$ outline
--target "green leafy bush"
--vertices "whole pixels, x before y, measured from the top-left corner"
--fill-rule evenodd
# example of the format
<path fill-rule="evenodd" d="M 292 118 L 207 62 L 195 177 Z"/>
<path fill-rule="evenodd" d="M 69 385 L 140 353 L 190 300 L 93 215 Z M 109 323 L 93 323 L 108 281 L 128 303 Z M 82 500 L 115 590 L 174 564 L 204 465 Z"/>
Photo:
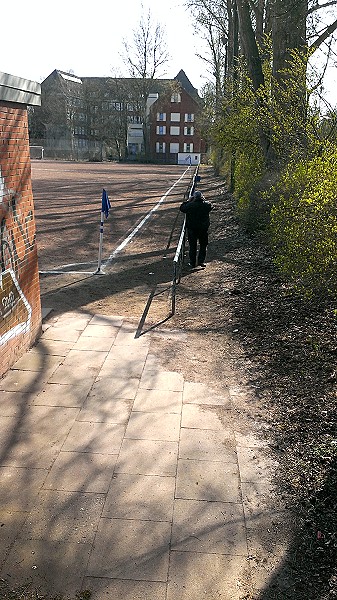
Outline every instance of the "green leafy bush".
<path fill-rule="evenodd" d="M 324 152 L 319 156 L 292 164 L 290 163 L 281 176 L 279 182 L 274 190 L 278 198 L 271 211 L 271 231 L 276 257 L 276 262 L 281 270 L 294 281 L 298 288 L 304 290 L 309 294 L 322 291 L 331 294 L 337 294 L 337 150 L 336 146 L 327 146 Z"/>

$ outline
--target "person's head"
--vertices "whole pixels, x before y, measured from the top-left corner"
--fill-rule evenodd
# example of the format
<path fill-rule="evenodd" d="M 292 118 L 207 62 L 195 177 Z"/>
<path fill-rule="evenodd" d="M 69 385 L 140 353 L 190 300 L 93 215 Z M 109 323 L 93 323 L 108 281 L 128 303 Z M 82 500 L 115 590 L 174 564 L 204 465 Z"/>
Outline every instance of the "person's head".
<path fill-rule="evenodd" d="M 198 201 L 202 201 L 203 199 L 201 192 L 198 190 L 194 192 L 194 200 Z"/>

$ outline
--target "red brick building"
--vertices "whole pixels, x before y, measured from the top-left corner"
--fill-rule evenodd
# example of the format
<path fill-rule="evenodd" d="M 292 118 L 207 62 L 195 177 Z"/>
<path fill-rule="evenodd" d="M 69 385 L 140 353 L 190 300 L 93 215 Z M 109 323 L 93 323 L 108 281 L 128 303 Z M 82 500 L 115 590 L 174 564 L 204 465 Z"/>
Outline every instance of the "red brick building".
<path fill-rule="evenodd" d="M 41 330 L 41 308 L 34 212 L 29 147 L 27 105 L 40 105 L 40 84 L 0 72 L 0 258 L 1 265 L 0 274 L 0 378 L 13 364 L 35 341 Z"/>
<path fill-rule="evenodd" d="M 170 97 L 160 97 L 151 105 L 150 134 L 152 156 L 158 160 L 166 163 L 171 162 L 183 164 L 200 164 L 202 154 L 205 152 L 205 146 L 198 129 L 198 116 L 201 110 L 201 100 L 197 92 L 188 79 L 184 71 L 180 71 L 175 79 L 176 86 Z"/>

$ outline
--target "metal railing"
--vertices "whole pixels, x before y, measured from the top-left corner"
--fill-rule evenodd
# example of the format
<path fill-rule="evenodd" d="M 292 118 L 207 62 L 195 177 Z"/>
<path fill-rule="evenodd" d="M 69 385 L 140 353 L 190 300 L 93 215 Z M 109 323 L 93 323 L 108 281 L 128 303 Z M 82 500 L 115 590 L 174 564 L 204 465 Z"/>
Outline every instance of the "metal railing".
<path fill-rule="evenodd" d="M 171 314 L 174 315 L 176 307 L 176 290 L 177 286 L 180 282 L 184 261 L 185 250 L 186 236 L 186 215 L 185 215 L 175 255 L 173 261 L 173 273 L 171 289 L 172 289 L 171 298 Z M 198 165 L 193 175 L 191 184 L 188 190 L 188 194 L 184 193 L 184 200 L 186 199 L 186 195 L 191 198 L 195 190 L 196 183 L 201 180 L 198 174 L 199 169 L 199 165 Z"/>

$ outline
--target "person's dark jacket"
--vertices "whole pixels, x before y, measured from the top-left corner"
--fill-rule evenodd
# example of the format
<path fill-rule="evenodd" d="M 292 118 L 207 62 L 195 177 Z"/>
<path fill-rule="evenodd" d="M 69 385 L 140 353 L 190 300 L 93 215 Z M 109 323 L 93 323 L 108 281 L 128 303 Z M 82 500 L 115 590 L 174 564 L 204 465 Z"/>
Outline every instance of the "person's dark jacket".
<path fill-rule="evenodd" d="M 180 207 L 180 211 L 186 214 L 186 225 L 187 229 L 191 229 L 197 231 L 207 231 L 210 225 L 210 221 L 209 214 L 213 207 L 211 203 L 206 201 L 202 196 L 199 198 L 194 198 L 190 200 L 183 202 Z"/>

